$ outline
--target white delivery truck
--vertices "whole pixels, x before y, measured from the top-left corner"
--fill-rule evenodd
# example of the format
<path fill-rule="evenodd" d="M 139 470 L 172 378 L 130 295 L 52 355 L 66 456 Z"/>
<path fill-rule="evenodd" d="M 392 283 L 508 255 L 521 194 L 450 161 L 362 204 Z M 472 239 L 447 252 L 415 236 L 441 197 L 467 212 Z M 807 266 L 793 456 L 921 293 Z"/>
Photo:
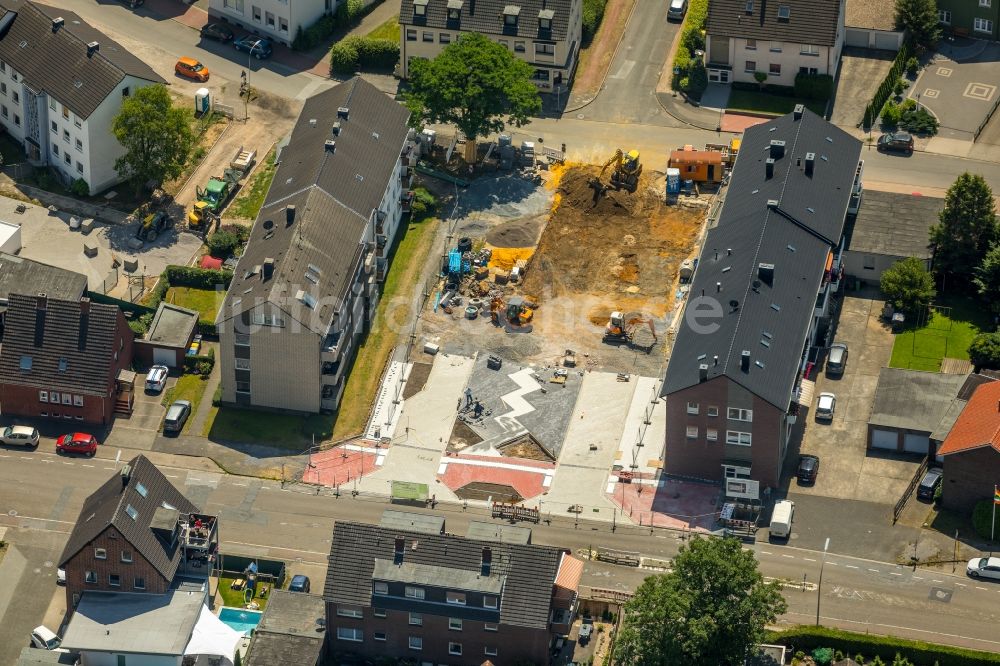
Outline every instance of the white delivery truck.
<path fill-rule="evenodd" d="M 773 510 L 769 530 L 770 536 L 780 538 L 787 538 L 790 536 L 792 527 L 794 510 L 794 502 L 787 500 L 783 500 L 776 503 Z"/>

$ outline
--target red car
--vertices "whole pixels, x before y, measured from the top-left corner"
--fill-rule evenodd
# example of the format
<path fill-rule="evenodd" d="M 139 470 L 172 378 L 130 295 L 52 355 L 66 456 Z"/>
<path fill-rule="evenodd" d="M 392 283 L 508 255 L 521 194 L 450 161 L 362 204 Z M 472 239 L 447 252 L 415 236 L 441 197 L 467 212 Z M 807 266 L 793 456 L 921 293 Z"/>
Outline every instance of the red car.
<path fill-rule="evenodd" d="M 97 450 L 98 442 L 94 436 L 84 433 L 73 433 L 61 436 L 57 439 L 56 448 L 57 453 L 80 453 L 91 457 L 95 455 Z"/>

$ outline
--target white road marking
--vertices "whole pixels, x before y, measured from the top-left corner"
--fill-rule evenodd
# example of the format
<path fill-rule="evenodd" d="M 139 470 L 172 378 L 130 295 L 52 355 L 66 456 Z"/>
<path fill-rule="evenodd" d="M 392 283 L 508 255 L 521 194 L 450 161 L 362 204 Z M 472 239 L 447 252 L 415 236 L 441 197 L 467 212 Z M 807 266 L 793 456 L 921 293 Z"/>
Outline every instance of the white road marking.
<path fill-rule="evenodd" d="M 794 556 L 785 554 L 783 554 L 782 557 L 785 558 L 794 559 Z"/>
<path fill-rule="evenodd" d="M 868 568 L 868 571 L 875 572 L 875 573 L 879 573 L 879 570 L 877 569 L 872 568 Z"/>
<path fill-rule="evenodd" d="M 761 553 L 763 554 L 772 555 L 773 553 L 769 551 L 763 551 L 762 549 Z"/>
<path fill-rule="evenodd" d="M 854 565 L 845 565 L 846 567 L 847 568 L 857 569 L 860 568 Z"/>
<path fill-rule="evenodd" d="M 174 475 L 166 474 L 165 476 L 168 478 L 179 478 L 179 476 L 178 475 Z"/>
<path fill-rule="evenodd" d="M 904 574 L 897 572 L 890 572 L 890 575 L 898 576 L 902 576 Z"/>
<path fill-rule="evenodd" d="M 232 485 L 236 486 L 243 487 L 248 487 L 248 484 L 244 483 L 235 483 Z"/>
<path fill-rule="evenodd" d="M 932 582 L 937 583 L 942 583 L 943 581 L 936 579 L 932 579 Z"/>
<path fill-rule="evenodd" d="M 810 558 L 802 558 L 806 561 L 812 562 L 816 562 L 817 560 Z"/>
<path fill-rule="evenodd" d="M 915 580 L 924 580 L 924 578 L 923 577 L 913 576 L 912 579 Z"/>
<path fill-rule="evenodd" d="M 967 585 L 963 583 L 954 583 L 958 586 L 963 587 L 967 587 Z"/>
<path fill-rule="evenodd" d="M 976 586 L 976 589 L 979 590 L 988 591 L 987 588 L 979 586 Z"/>

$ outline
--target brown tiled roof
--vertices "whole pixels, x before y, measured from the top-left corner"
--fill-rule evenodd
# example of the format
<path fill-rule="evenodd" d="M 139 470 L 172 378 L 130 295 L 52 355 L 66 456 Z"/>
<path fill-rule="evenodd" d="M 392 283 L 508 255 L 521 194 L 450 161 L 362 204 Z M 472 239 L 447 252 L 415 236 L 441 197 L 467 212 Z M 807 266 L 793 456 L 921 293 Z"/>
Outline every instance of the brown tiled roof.
<path fill-rule="evenodd" d="M 748 0 L 710 0 L 706 28 L 707 33 L 712 36 L 775 41 L 826 46 L 835 45 L 839 26 L 840 4 L 843 0 L 753 0 L 751 13 L 746 12 Z M 788 19 L 779 19 L 780 7 L 788 7 Z"/>
<path fill-rule="evenodd" d="M 938 451 L 942 456 L 978 448 L 991 447 L 1000 453 L 1000 382 L 989 382 L 978 387 L 975 391 Z"/>
<path fill-rule="evenodd" d="M 884 0 L 846 0 L 846 13 L 845 22 L 846 26 L 852 27 L 890 31 L 895 31 L 895 3 Z"/>

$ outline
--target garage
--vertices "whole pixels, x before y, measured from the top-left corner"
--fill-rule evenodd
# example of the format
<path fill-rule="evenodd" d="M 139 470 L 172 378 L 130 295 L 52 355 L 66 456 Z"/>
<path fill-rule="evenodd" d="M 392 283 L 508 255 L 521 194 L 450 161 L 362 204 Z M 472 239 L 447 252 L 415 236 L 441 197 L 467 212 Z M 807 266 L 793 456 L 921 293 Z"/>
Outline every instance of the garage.
<path fill-rule="evenodd" d="M 898 439 L 897 432 L 892 430 L 872 429 L 871 448 L 882 449 L 897 450 L 898 446 Z"/>
<path fill-rule="evenodd" d="M 199 312 L 167 303 L 161 302 L 144 337 L 135 341 L 135 357 L 140 366 L 164 365 L 171 369 L 183 366 L 186 353 L 195 335 L 199 317 Z"/>
<path fill-rule="evenodd" d="M 929 450 L 929 435 L 923 434 L 906 433 L 904 436 L 904 451 L 906 452 L 927 455 Z"/>
<path fill-rule="evenodd" d="M 898 32 L 889 32 L 877 31 L 874 33 L 875 39 L 874 46 L 876 49 L 896 51 L 900 49 L 902 41 L 902 33 Z"/>
<path fill-rule="evenodd" d="M 869 31 L 867 30 L 852 28 L 847 28 L 845 42 L 847 46 L 867 48 L 869 43 Z"/>
<path fill-rule="evenodd" d="M 163 365 L 170 368 L 173 368 L 177 366 L 177 355 L 173 349 L 153 348 L 153 361 L 154 365 Z"/>

